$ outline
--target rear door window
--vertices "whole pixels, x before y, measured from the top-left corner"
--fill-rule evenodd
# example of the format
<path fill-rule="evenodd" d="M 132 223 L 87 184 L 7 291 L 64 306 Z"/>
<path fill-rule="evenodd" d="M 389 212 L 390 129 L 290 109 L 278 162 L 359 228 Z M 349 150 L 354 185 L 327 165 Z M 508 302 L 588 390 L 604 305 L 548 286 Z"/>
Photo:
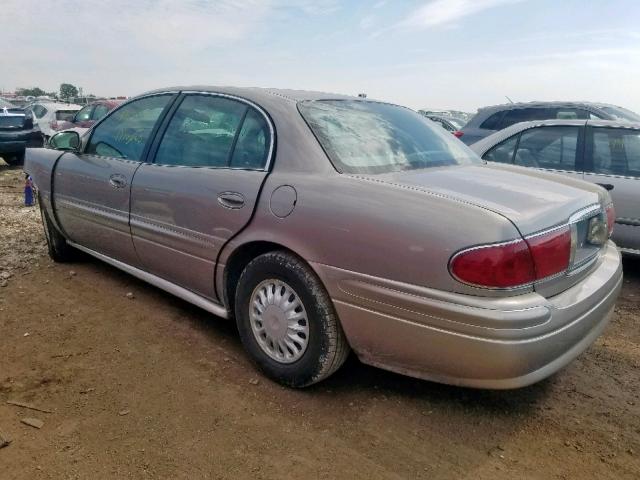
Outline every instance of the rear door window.
<path fill-rule="evenodd" d="M 531 129 L 522 133 L 514 159 L 514 164 L 527 167 L 561 170 L 576 171 L 576 156 L 578 140 L 579 127 L 566 127 L 543 127 Z"/>
<path fill-rule="evenodd" d="M 512 137 L 495 146 L 483 155 L 483 160 L 508 164 L 512 163 L 514 150 L 516 146 L 518 138 L 518 134 Z"/>
<path fill-rule="evenodd" d="M 540 108 L 536 107 L 534 108 L 521 108 L 509 110 L 506 113 L 500 124 L 500 129 L 503 129 L 520 122 L 552 119 L 556 118 L 557 109 L 551 108 Z"/>
<path fill-rule="evenodd" d="M 479 127 L 480 129 L 495 130 L 500 129 L 501 119 L 504 114 L 504 110 L 499 112 L 494 114 L 487 118 Z"/>
<path fill-rule="evenodd" d="M 270 129 L 263 115 L 259 114 L 256 110 L 250 109 L 247 113 L 237 139 L 230 165 L 232 168 L 251 169 L 264 169 L 268 157 L 271 140 Z"/>
<path fill-rule="evenodd" d="M 85 153 L 102 156 L 135 160 L 141 160 L 146 145 L 158 119 L 173 97 L 170 93 L 142 98 L 131 102 L 116 111 L 95 128 L 87 145 Z"/>
<path fill-rule="evenodd" d="M 155 163 L 164 165 L 198 167 L 228 167 L 230 156 L 238 130 L 247 111 L 247 105 L 237 101 L 222 97 L 210 95 L 188 95 L 182 102 L 174 114 L 163 137 L 155 157 Z"/>
<path fill-rule="evenodd" d="M 597 173 L 611 175 L 632 176 L 640 176 L 640 131 L 636 130 L 605 128 L 596 127 L 592 129 L 592 172 Z"/>

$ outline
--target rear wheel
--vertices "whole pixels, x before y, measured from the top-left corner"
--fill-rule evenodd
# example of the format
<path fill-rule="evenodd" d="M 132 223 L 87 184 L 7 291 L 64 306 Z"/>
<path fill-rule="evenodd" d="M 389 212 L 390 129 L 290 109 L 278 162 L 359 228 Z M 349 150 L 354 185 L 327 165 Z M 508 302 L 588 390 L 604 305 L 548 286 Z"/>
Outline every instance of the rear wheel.
<path fill-rule="evenodd" d="M 243 345 L 257 365 L 271 378 L 287 386 L 304 387 L 320 381 L 334 373 L 344 362 L 350 350 L 328 294 L 318 278 L 308 265 L 294 255 L 283 251 L 265 253 L 251 261 L 241 274 L 238 284 L 235 303 L 236 321 Z"/>
<path fill-rule="evenodd" d="M 53 225 L 45 208 L 44 209 L 39 197 L 39 203 L 42 220 L 50 258 L 56 262 L 62 263 L 71 261 L 76 258 L 76 251 Z"/>

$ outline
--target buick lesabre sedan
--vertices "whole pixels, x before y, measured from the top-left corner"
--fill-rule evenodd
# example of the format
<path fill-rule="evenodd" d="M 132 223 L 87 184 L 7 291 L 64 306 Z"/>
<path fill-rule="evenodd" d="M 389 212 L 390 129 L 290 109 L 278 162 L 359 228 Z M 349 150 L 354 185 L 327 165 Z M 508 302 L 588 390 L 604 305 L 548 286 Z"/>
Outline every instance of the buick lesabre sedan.
<path fill-rule="evenodd" d="M 362 362 L 423 379 L 482 388 L 513 388 L 531 384 L 559 370 L 587 348 L 605 328 L 623 279 L 619 252 L 609 239 L 614 215 L 608 191 L 593 184 L 510 166 L 488 165 L 449 133 L 408 109 L 396 105 L 321 93 L 258 89 L 191 87 L 154 91 L 126 102 L 99 122 L 81 138 L 75 131 L 56 134 L 49 149 L 29 150 L 26 167 L 37 185 L 50 255 L 57 261 L 70 260 L 79 249 L 221 317 L 234 318 L 247 353 L 268 376 L 286 385 L 303 388 L 335 373 L 352 349 Z"/>

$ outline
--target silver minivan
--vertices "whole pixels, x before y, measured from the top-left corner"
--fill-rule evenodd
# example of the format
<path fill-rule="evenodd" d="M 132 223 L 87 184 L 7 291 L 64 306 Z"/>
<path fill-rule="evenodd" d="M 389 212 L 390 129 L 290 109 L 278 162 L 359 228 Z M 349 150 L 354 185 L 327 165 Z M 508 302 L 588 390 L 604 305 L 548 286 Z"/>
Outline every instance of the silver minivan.
<path fill-rule="evenodd" d="M 489 136 L 472 145 L 472 149 L 487 161 L 510 164 L 550 171 L 596 183 L 610 190 L 616 213 L 615 227 L 613 239 L 623 252 L 640 255 L 640 123 L 600 120 L 548 120 L 519 123 Z"/>

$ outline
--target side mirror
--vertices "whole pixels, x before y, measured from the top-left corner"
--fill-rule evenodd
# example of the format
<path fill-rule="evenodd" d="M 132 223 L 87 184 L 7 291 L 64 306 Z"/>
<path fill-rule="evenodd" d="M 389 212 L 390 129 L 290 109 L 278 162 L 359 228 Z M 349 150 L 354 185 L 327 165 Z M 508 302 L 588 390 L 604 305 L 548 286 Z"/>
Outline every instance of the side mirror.
<path fill-rule="evenodd" d="M 49 143 L 49 147 L 59 150 L 70 151 L 78 151 L 80 147 L 80 135 L 75 131 L 65 131 L 56 134 L 50 138 Z"/>

